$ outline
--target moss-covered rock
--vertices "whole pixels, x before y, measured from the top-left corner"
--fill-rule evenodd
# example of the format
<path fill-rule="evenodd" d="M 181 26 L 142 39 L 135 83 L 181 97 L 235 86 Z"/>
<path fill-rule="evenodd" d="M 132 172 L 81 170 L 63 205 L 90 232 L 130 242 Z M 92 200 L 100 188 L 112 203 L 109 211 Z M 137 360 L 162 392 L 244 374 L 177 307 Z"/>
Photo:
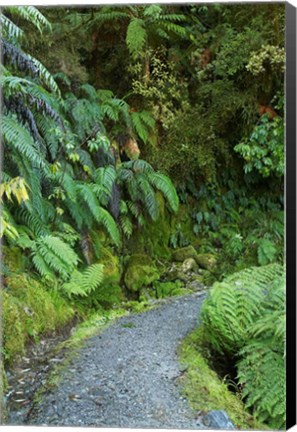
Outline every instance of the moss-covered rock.
<path fill-rule="evenodd" d="M 177 249 L 173 252 L 173 258 L 174 260 L 179 262 L 183 262 L 187 259 L 192 258 L 197 262 L 197 257 L 198 255 L 196 251 L 192 245 L 190 245 L 185 247 Z"/>
<path fill-rule="evenodd" d="M 181 271 L 185 273 L 193 272 L 197 272 L 198 270 L 198 266 L 194 258 L 187 258 L 183 263 L 181 267 Z"/>
<path fill-rule="evenodd" d="M 150 257 L 146 255 L 142 254 L 135 254 L 130 257 L 125 274 L 124 279 L 125 284 L 128 289 L 133 292 L 139 292 L 141 288 L 151 285 L 155 280 L 159 279 L 160 275 L 157 269 L 154 265 Z"/>
<path fill-rule="evenodd" d="M 196 261 L 200 267 L 207 270 L 211 270 L 215 268 L 217 264 L 217 259 L 214 255 L 209 253 L 204 253 L 206 254 L 197 254 L 196 257 Z"/>
<path fill-rule="evenodd" d="M 166 280 L 170 282 L 173 282 L 179 280 L 185 282 L 188 280 L 186 273 L 183 272 L 180 264 L 178 265 L 175 263 L 173 263 L 169 270 L 167 272 L 165 276 Z"/>

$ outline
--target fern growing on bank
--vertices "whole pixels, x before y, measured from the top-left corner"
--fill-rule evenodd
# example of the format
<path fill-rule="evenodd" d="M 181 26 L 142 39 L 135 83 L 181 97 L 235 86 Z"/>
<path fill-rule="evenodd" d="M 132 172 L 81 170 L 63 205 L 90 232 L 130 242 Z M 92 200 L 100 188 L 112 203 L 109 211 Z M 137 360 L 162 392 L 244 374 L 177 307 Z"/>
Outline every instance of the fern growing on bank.
<path fill-rule="evenodd" d="M 250 325 L 262 314 L 265 309 L 265 305 L 264 301 L 270 287 L 276 278 L 281 278 L 283 274 L 282 266 L 278 264 L 271 264 L 263 267 L 252 267 L 236 273 L 226 278 L 222 282 L 214 284 L 202 308 L 201 317 L 205 332 L 205 336 L 214 349 L 221 353 L 236 354 L 245 344 L 249 337 L 247 331 Z"/>
<path fill-rule="evenodd" d="M 262 267 L 252 267 L 236 273 L 226 278 L 223 282 L 214 284 L 203 306 L 201 316 L 205 341 L 207 341 L 213 349 L 221 354 L 239 358 L 237 362 L 238 379 L 242 389 L 242 397 L 257 419 L 264 421 L 270 426 L 277 429 L 285 427 L 285 304 L 284 271 L 280 264 L 270 264 Z"/>
<path fill-rule="evenodd" d="M 50 235 L 49 236 L 45 236 L 32 243 L 31 249 L 32 251 L 32 260 L 35 267 L 42 276 L 49 279 L 54 279 L 56 274 L 64 280 L 67 280 L 76 268 L 79 262 L 79 258 L 72 248 L 60 239 Z"/>
<path fill-rule="evenodd" d="M 241 358 L 237 364 L 239 382 L 243 388 L 242 395 L 245 401 L 246 405 L 252 409 L 255 416 L 262 422 L 268 422 L 271 427 L 275 429 L 280 429 L 285 428 L 285 408 L 286 402 L 285 397 L 286 393 L 285 386 L 285 355 L 284 351 L 285 339 L 285 291 L 284 278 L 278 275 L 273 283 L 268 286 L 268 291 L 263 303 L 264 310 L 260 317 L 248 328 L 248 343 L 240 350 L 239 354 Z"/>

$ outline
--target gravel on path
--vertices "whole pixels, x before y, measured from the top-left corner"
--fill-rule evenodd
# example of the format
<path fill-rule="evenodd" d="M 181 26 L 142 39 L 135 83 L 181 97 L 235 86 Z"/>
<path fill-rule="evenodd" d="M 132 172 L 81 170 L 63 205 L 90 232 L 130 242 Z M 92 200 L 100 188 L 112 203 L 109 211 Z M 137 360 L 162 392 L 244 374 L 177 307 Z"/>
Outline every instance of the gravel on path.
<path fill-rule="evenodd" d="M 180 342 L 197 324 L 198 315 L 205 294 L 198 292 L 187 296 L 172 298 L 159 306 L 143 313 L 127 316 L 118 320 L 103 332 L 87 340 L 83 347 L 79 349 L 67 368 L 61 372 L 61 379 L 58 386 L 43 394 L 40 403 L 36 404 L 27 422 L 32 425 L 77 426 L 140 428 L 205 429 L 195 412 L 191 410 L 186 399 L 181 396 L 176 379 L 181 373 L 176 351 Z"/>

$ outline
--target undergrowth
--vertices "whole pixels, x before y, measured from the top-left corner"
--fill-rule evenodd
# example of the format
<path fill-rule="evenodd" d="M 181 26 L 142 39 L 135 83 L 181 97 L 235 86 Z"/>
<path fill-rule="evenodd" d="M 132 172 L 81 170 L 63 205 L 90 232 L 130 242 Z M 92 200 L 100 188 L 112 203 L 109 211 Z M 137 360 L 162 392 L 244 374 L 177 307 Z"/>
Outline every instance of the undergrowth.
<path fill-rule="evenodd" d="M 185 365 L 186 370 L 179 378 L 182 394 L 187 397 L 192 408 L 201 415 L 205 414 L 210 410 L 225 410 L 237 429 L 256 429 L 265 430 L 269 428 L 258 421 L 248 412 L 243 403 L 238 396 L 228 390 L 227 384 L 217 374 L 211 367 L 209 363 L 209 353 L 203 343 L 202 331 L 200 327 L 186 337 L 183 341 L 179 349 L 179 360 L 182 365 Z"/>

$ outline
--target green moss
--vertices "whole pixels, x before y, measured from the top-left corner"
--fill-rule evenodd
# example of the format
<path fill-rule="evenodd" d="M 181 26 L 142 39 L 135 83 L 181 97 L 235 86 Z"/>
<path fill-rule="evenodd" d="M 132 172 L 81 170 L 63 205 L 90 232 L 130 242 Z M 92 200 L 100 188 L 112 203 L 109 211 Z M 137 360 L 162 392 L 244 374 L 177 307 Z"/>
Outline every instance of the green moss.
<path fill-rule="evenodd" d="M 175 261 L 184 262 L 186 259 L 191 258 L 193 258 L 197 263 L 197 257 L 198 255 L 196 251 L 193 246 L 190 245 L 176 250 L 175 250 L 173 254 L 173 258 Z"/>
<path fill-rule="evenodd" d="M 126 286 L 130 291 L 135 292 L 139 292 L 142 288 L 150 285 L 156 280 L 160 277 L 156 267 L 153 265 L 152 261 L 149 256 L 144 255 L 140 254 L 135 254 L 130 257 L 127 268 L 125 273 L 124 280 Z"/>
<path fill-rule="evenodd" d="M 22 273 L 25 269 L 26 263 L 27 261 L 22 250 L 20 248 L 11 246 L 2 246 L 3 261 L 5 265 L 6 265 L 10 272 Z"/>
<path fill-rule="evenodd" d="M 0 358 L 0 424 L 6 423 L 7 419 L 7 409 L 6 409 L 4 396 L 7 391 L 8 385 L 7 379 L 2 360 Z"/>
<path fill-rule="evenodd" d="M 186 371 L 179 379 L 179 382 L 182 387 L 182 392 L 188 399 L 190 404 L 195 411 L 206 412 L 210 410 L 225 410 L 234 424 L 239 429 L 268 429 L 263 424 L 255 420 L 246 410 L 243 403 L 236 394 L 232 393 L 228 390 L 227 386 L 210 367 L 205 357 L 207 353 L 202 345 L 202 333 L 200 327 L 185 338 L 179 349 L 179 359 L 182 365 L 185 365 Z"/>
<path fill-rule="evenodd" d="M 24 353 L 25 339 L 25 333 L 23 320 L 24 314 L 21 313 L 21 305 L 19 301 L 15 297 L 8 295 L 8 293 L 2 290 L 2 317 L 3 345 L 2 349 L 3 355 L 3 359 L 8 362 L 12 360 L 16 355 Z"/>
<path fill-rule="evenodd" d="M 39 335 L 49 333 L 61 326 L 71 319 L 74 315 L 74 311 L 59 294 L 59 293 L 53 290 L 49 291 L 41 284 L 24 272 L 23 274 L 13 274 L 6 278 L 7 287 L 3 292 L 3 341 L 4 359 L 8 364 L 16 356 L 23 353 L 26 341 L 30 338 L 37 339 Z"/>
<path fill-rule="evenodd" d="M 121 277 L 121 268 L 119 260 L 119 257 L 113 254 L 109 249 L 105 247 L 101 249 L 99 262 L 103 264 L 104 266 L 104 276 L 103 285 L 107 286 L 110 285 L 118 285 L 120 281 Z"/>
<path fill-rule="evenodd" d="M 157 305 L 152 305 L 150 302 L 145 299 L 144 299 L 140 301 L 129 301 L 125 303 L 124 307 L 131 313 L 141 313 L 154 308 Z"/>
<path fill-rule="evenodd" d="M 192 292 L 193 291 L 183 288 L 183 284 L 179 281 L 175 281 L 177 282 L 154 282 L 154 287 L 156 291 L 156 297 L 159 298 L 164 298 L 172 296 L 185 295 Z"/>

